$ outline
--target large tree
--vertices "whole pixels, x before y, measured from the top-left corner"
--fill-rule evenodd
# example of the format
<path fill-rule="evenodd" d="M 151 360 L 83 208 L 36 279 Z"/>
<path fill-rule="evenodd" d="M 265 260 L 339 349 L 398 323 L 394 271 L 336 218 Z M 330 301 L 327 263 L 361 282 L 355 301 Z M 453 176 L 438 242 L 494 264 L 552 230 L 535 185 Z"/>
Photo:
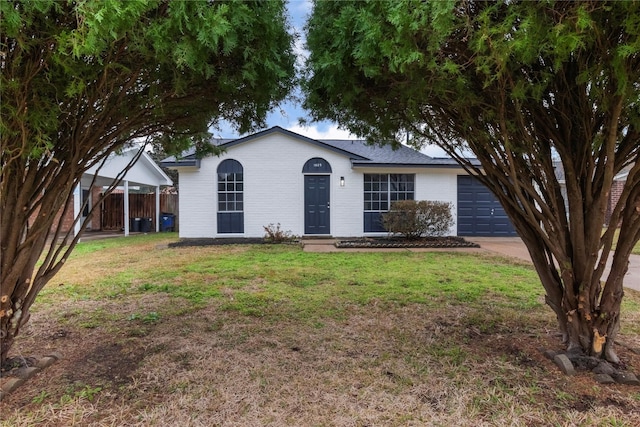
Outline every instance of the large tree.
<path fill-rule="evenodd" d="M 304 85 L 305 102 L 314 120 L 329 119 L 373 141 L 393 141 L 408 133 L 415 144 L 430 142 L 438 145 L 493 191 L 503 206 L 528 249 L 546 293 L 546 302 L 554 311 L 568 349 L 618 362 L 613 343 L 619 329 L 624 277 L 632 249 L 640 234 L 640 2 L 628 1 L 499 1 L 401 1 L 316 2 L 307 27 L 307 43 L 310 53 Z M 607 227 L 605 216 L 614 176 L 628 170 L 627 182 Z M 476 167 L 466 156 L 471 150 L 481 165 Z M 619 225 L 619 238 L 613 252 L 614 232 Z M 611 261 L 610 274 L 604 275 L 606 262 Z"/>
<path fill-rule="evenodd" d="M 36 295 L 59 269 L 78 239 L 68 235 L 68 246 L 57 245 L 60 235 L 60 212 L 69 208 L 72 195 L 84 172 L 133 141 L 160 144 L 166 152 L 177 152 L 193 143 L 202 151 L 208 149 L 207 130 L 223 119 L 232 123 L 242 132 L 264 125 L 266 114 L 288 95 L 295 81 L 293 43 L 283 1 L 242 1 L 94 0 L 72 1 L 55 0 L 21 1 L 0 0 L 0 63 L 1 77 L 0 168 L 0 249 L 1 253 L 0 326 L 0 363 L 5 361 L 15 337 L 27 319 Z"/>

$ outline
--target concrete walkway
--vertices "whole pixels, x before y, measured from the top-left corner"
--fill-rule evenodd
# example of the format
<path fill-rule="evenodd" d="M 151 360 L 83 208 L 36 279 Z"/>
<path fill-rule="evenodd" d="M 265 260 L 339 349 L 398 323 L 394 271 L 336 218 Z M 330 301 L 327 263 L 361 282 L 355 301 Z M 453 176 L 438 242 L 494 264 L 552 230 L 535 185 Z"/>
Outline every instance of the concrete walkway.
<path fill-rule="evenodd" d="M 640 291 L 640 255 L 636 255 L 632 254 L 630 257 L 629 268 L 624 280 L 624 286 L 639 291 Z"/>
<path fill-rule="evenodd" d="M 452 252 L 461 252 L 492 253 L 508 257 L 516 258 L 528 262 L 532 262 L 527 248 L 519 237 L 478 237 L 476 238 L 465 238 L 469 241 L 479 244 L 481 248 L 363 248 L 336 248 L 334 244 L 336 239 L 307 239 L 303 240 L 304 251 L 309 252 L 403 252 L 409 251 L 412 252 L 433 252 L 437 251 Z M 624 287 L 640 291 L 640 255 L 631 255 L 630 258 L 629 268 L 624 280 Z M 604 276 L 608 275 L 608 268 Z"/>

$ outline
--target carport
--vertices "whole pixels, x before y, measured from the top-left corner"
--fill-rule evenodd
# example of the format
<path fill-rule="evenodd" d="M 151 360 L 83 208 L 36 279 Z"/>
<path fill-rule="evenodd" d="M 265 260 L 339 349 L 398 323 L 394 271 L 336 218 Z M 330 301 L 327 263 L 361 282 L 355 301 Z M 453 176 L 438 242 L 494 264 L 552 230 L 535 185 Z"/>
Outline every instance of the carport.
<path fill-rule="evenodd" d="M 155 232 L 159 231 L 160 223 L 160 190 L 162 186 L 169 186 L 174 185 L 172 181 L 155 162 L 147 152 L 140 153 L 137 148 L 127 150 L 121 153 L 110 155 L 104 162 L 89 169 L 83 176 L 80 184 L 74 190 L 74 203 L 73 210 L 75 219 L 82 213 L 84 200 L 89 197 L 88 205 L 96 204 L 92 199 L 92 188 L 118 188 L 124 192 L 124 235 L 130 235 L 129 200 L 129 195 L 131 187 L 149 187 L 155 190 Z M 74 226 L 74 236 L 80 232 L 82 222 L 86 220 L 86 215 L 82 216 L 82 221 L 77 221 Z"/>

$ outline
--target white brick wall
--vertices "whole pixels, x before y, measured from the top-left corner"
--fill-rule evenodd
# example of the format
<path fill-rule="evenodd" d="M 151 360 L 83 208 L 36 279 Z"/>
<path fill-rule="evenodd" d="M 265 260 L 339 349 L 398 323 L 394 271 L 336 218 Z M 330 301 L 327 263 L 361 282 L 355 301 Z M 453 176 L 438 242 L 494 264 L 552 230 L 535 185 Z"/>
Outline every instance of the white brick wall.
<path fill-rule="evenodd" d="M 457 175 L 465 173 L 461 169 L 455 168 L 449 168 L 445 169 L 427 169 L 428 173 L 416 174 L 416 200 L 424 200 L 448 202 L 452 203 L 452 214 L 454 219 L 454 223 L 449 231 L 449 235 L 456 235 L 457 231 Z"/>
<path fill-rule="evenodd" d="M 363 236 L 363 173 L 399 173 L 398 169 L 352 169 L 350 159 L 339 153 L 277 133 L 272 133 L 229 148 L 228 152 L 220 156 L 202 159 L 200 168 L 179 168 L 180 180 L 180 238 L 217 237 L 216 215 L 217 197 L 217 165 L 225 159 L 234 159 L 242 163 L 244 174 L 244 237 L 261 237 L 265 234 L 263 226 L 280 223 L 282 229 L 291 231 L 295 235 L 304 235 L 304 176 L 301 171 L 306 161 L 314 157 L 320 157 L 328 161 L 332 169 L 330 184 L 330 213 L 331 235 L 338 237 Z M 461 172 L 456 169 L 430 169 L 418 168 L 404 170 L 400 173 L 416 173 L 416 199 L 449 201 L 455 204 L 457 191 L 456 175 Z M 340 176 L 345 178 L 345 187 L 339 187 Z M 451 231 L 455 235 L 455 225 Z M 227 238 L 233 235 L 224 234 Z"/>
<path fill-rule="evenodd" d="M 204 237 L 211 238 L 215 237 L 216 231 L 215 221 L 216 211 L 216 189 L 215 185 L 217 174 L 215 168 L 178 168 L 179 178 L 179 216 L 180 220 L 179 235 L 183 238 L 197 238 Z"/>
<path fill-rule="evenodd" d="M 452 213 L 455 221 L 457 216 L 457 175 L 466 173 L 462 169 L 456 168 L 407 168 L 400 170 L 396 168 L 359 168 L 360 176 L 359 188 L 360 194 L 360 210 L 362 213 L 363 205 L 363 174 L 368 173 L 392 173 L 415 174 L 415 200 L 423 200 L 449 202 L 453 204 Z M 450 236 L 457 234 L 457 224 L 454 223 L 449 232 Z M 359 235 L 364 234 L 362 230 L 363 227 L 361 218 L 360 225 Z M 376 235 L 376 233 L 367 233 L 367 235 Z"/>

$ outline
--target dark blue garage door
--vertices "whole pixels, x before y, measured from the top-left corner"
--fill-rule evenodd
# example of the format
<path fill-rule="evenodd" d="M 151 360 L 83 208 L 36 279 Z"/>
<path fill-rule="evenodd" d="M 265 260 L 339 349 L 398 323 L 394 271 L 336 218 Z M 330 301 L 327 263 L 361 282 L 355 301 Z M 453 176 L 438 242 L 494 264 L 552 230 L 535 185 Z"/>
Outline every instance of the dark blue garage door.
<path fill-rule="evenodd" d="M 458 176 L 458 180 L 457 184 L 458 190 L 458 235 L 463 236 L 518 236 L 514 228 L 501 205 L 490 190 L 476 179 L 470 176 Z"/>

